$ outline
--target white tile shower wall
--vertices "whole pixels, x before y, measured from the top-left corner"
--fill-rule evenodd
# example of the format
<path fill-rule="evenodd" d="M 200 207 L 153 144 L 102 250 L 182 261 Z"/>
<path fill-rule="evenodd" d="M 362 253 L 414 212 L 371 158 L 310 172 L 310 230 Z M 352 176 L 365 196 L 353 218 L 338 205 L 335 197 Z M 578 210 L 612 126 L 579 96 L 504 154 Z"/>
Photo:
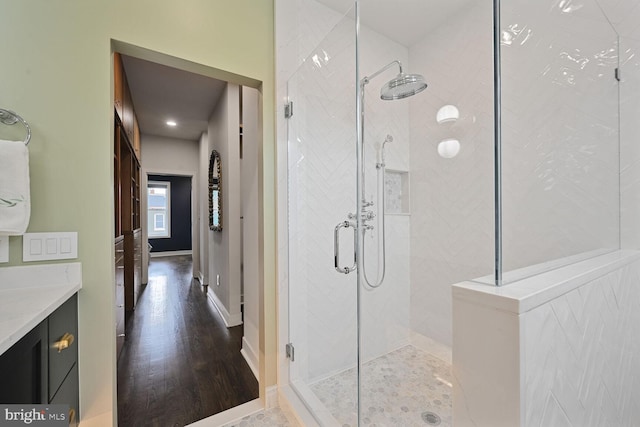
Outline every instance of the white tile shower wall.
<path fill-rule="evenodd" d="M 640 408 L 637 404 L 640 398 L 640 341 L 636 338 L 640 325 L 640 286 L 640 253 L 631 251 L 621 255 L 625 259 L 613 270 L 604 264 L 592 268 L 589 274 L 597 277 L 549 299 L 527 311 L 520 313 L 497 309 L 499 292 L 493 293 L 494 302 L 477 303 L 479 299 L 457 292 L 454 302 L 455 341 L 454 346 L 454 421 L 456 426 L 480 425 L 505 426 L 635 426 L 640 418 Z M 555 283 L 542 280 L 537 286 L 536 296 L 549 295 L 570 281 Z M 519 286 L 517 282 L 504 287 Z"/>
<path fill-rule="evenodd" d="M 451 284 L 492 273 L 493 264 L 493 140 L 492 57 L 491 4 L 479 2 L 453 18 L 410 49 L 410 61 L 414 72 L 424 73 L 430 85 L 425 96 L 411 98 L 411 163 L 410 167 L 411 193 L 411 329 L 451 347 Z M 443 138 L 458 138 L 461 144 L 460 154 L 452 159 L 441 158 L 437 152 L 437 145 Z M 447 104 L 453 104 L 459 108 L 461 116 L 457 123 L 437 125 L 435 117 L 439 108 Z"/>
<path fill-rule="evenodd" d="M 539 2 L 517 1 L 503 4 L 501 15 L 505 42 L 502 47 L 503 155 L 503 250 L 505 271 L 603 248 L 618 249 L 619 211 L 619 165 L 617 115 L 617 92 L 614 70 L 617 64 L 616 35 L 594 0 L 579 3 L 549 1 Z M 451 301 L 449 285 L 458 281 L 490 274 L 493 270 L 493 83 L 490 4 L 478 4 L 473 8 L 452 17 L 447 24 L 410 49 L 410 62 L 430 80 L 429 96 L 411 101 L 411 154 L 412 230 L 411 245 L 412 329 L 446 344 L 451 344 Z M 634 166 L 621 181 L 627 184 L 628 205 L 634 208 L 627 218 L 640 211 L 638 168 Z M 459 106 L 462 117 L 453 125 L 437 125 L 433 119 L 438 108 L 449 103 Z M 461 141 L 461 153 L 453 159 L 441 159 L 436 152 L 437 142 L 446 137 L 455 137 Z M 638 133 L 635 119 L 627 122 L 629 144 Z M 638 221 L 629 219 L 629 228 L 638 227 Z M 618 10 L 628 10 L 619 3 L 612 0 Z M 637 110 L 630 104 L 629 117 Z"/>
<path fill-rule="evenodd" d="M 410 217 L 406 216 L 386 215 L 386 238 L 387 252 L 386 277 L 382 285 L 378 289 L 372 290 L 365 286 L 362 298 L 363 309 L 363 318 L 361 326 L 364 339 L 364 360 L 369 360 L 409 344 L 409 314 L 407 310 L 410 299 L 409 274 L 409 251 Z M 366 248 L 366 258 L 375 260 L 374 244 L 375 240 L 367 237 Z M 377 263 L 373 262 L 367 262 L 367 272 L 370 280 L 375 280 Z"/>
<path fill-rule="evenodd" d="M 583 1 L 578 8 L 572 3 L 550 1 L 534 2 L 518 0 L 502 6 L 502 18 L 506 41 L 502 46 L 503 199 L 504 267 L 507 271 L 601 248 L 617 249 L 619 244 L 619 176 L 618 87 L 614 71 L 618 64 L 617 35 L 595 0 Z"/>
<path fill-rule="evenodd" d="M 344 221 L 355 206 L 355 67 L 354 22 L 346 17 L 341 21 L 313 47 L 305 61 L 297 60 L 301 65 L 288 81 L 288 96 L 294 101 L 294 117 L 278 128 L 289 130 L 288 164 L 289 259 L 290 335 L 296 347 L 296 362 L 291 365 L 293 379 L 310 380 L 323 377 L 353 366 L 356 359 L 356 297 L 355 274 L 341 276 L 333 268 L 333 229 L 338 222 Z M 363 315 L 366 319 L 364 357 L 368 359 L 390 351 L 409 341 L 408 222 L 406 218 L 387 218 L 388 260 L 385 287 L 363 294 Z M 409 147 L 408 102 L 383 103 L 377 96 L 380 85 L 395 74 L 391 71 L 372 82 L 367 89 L 366 109 L 367 119 L 367 198 L 375 197 L 377 147 L 388 133 L 394 135 L 394 144 L 387 146 L 387 164 L 395 169 L 408 170 Z M 407 50 L 383 37 L 363 28 L 362 73 L 372 73 L 394 59 L 407 63 Z M 315 2 L 302 1 L 296 4 L 297 23 L 332 15 Z M 341 263 L 348 264 L 353 245 L 345 229 L 341 243 Z M 367 265 L 373 277 L 377 269 L 375 253 L 370 249 Z M 287 140 L 280 139 L 278 148 L 287 150 Z M 286 77 L 286 70 L 279 68 L 279 79 Z"/>
<path fill-rule="evenodd" d="M 330 31 L 342 18 L 341 14 L 313 0 L 279 0 L 276 4 L 276 46 L 278 91 L 281 96 L 277 99 L 285 100 L 286 96 L 286 83 L 304 61 L 311 56 L 312 51 L 316 48 Z M 279 120 L 284 124 L 284 120 Z"/>
<path fill-rule="evenodd" d="M 361 326 L 363 344 L 361 349 L 364 360 L 370 360 L 409 343 L 410 332 L 409 325 L 410 286 L 409 281 L 410 261 L 409 252 L 410 218 L 386 215 L 386 272 L 383 284 L 373 291 L 365 285 L 361 300 L 362 319 Z M 405 171 L 409 169 L 410 130 L 409 125 L 409 100 L 384 101 L 380 99 L 380 87 L 398 74 L 398 70 L 393 68 L 373 79 L 366 87 L 364 111 L 365 119 L 365 198 L 376 204 L 370 209 L 377 213 L 382 201 L 378 199 L 377 185 L 381 171 L 374 166 L 380 160 L 382 143 L 389 134 L 394 141 L 385 145 L 385 163 L 388 168 Z M 361 29 L 360 60 L 361 75 L 370 75 L 394 60 L 401 61 L 406 71 L 413 72 L 406 48 L 365 27 Z M 381 215 L 376 216 L 374 233 L 365 233 L 365 265 L 369 282 L 378 279 L 378 251 L 376 247 L 381 229 Z"/>

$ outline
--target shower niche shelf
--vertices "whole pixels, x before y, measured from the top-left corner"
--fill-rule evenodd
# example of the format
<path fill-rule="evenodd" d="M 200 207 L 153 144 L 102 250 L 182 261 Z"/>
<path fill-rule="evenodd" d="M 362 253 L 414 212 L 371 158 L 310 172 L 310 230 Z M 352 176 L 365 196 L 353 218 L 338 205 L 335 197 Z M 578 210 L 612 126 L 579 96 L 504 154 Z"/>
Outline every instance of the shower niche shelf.
<path fill-rule="evenodd" d="M 400 170 L 386 169 L 385 172 L 385 213 L 391 215 L 410 215 L 409 177 L 409 172 Z"/>

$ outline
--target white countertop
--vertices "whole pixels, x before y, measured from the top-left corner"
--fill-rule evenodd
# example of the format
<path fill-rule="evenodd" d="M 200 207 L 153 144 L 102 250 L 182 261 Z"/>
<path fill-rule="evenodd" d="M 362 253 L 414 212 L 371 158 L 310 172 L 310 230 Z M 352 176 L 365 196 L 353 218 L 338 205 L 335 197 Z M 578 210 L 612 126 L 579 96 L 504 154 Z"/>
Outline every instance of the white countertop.
<path fill-rule="evenodd" d="M 82 279 L 81 262 L 27 266 L 5 267 L 0 268 L 0 355 L 8 349 L 53 312 L 82 287 Z"/>

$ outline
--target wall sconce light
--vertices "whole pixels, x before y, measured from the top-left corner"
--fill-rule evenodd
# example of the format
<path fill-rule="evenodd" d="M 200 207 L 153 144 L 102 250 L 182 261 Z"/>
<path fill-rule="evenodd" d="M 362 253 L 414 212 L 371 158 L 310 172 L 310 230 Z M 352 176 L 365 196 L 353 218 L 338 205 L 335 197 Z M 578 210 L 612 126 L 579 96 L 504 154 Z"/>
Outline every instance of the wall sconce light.
<path fill-rule="evenodd" d="M 445 105 L 439 109 L 436 116 L 436 120 L 438 124 L 446 123 L 455 121 L 459 119 L 459 111 L 457 107 L 453 105 Z"/>
<path fill-rule="evenodd" d="M 460 152 L 460 143 L 457 139 L 451 138 L 447 138 L 440 142 L 437 147 L 438 154 L 443 158 L 447 158 L 447 159 L 455 157 Z M 457 107 L 449 104 L 441 107 L 438 111 L 436 117 L 437 124 L 441 124 L 458 121 L 460 114 Z"/>
<path fill-rule="evenodd" d="M 439 143 L 437 149 L 438 153 L 441 157 L 449 159 L 455 157 L 459 153 L 460 149 L 460 144 L 458 140 L 454 139 L 445 139 Z"/>

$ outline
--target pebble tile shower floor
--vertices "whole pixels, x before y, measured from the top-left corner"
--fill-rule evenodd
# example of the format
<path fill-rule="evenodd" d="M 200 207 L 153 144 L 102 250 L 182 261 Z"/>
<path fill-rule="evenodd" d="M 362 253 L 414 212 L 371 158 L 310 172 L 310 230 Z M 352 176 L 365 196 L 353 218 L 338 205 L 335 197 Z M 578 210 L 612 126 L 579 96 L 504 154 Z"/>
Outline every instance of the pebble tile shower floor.
<path fill-rule="evenodd" d="M 444 427 L 450 427 L 452 423 L 451 373 L 449 364 L 427 353 L 412 346 L 407 346 L 366 363 L 363 368 L 363 390 L 362 395 L 364 410 L 362 425 L 373 427 L 423 427 L 437 425 Z M 356 369 L 350 369 L 311 385 L 311 389 L 330 411 L 342 427 L 357 427 L 356 400 Z M 278 407 L 246 417 L 239 421 L 225 425 L 224 427 L 295 427 L 299 426 Z M 431 414 L 436 414 L 440 419 L 433 422 L 435 418 Z"/>
<path fill-rule="evenodd" d="M 433 425 L 452 426 L 452 405 L 451 370 L 449 364 L 413 346 L 406 346 L 366 363 L 362 370 L 363 385 L 362 394 L 363 414 L 362 425 L 382 427 L 423 427 Z M 356 372 L 354 368 L 323 380 L 310 386 L 313 391 L 343 427 L 357 427 L 356 400 Z M 440 417 L 439 424 L 428 423 L 434 418 L 424 415 L 428 412 L 436 414 Z"/>

